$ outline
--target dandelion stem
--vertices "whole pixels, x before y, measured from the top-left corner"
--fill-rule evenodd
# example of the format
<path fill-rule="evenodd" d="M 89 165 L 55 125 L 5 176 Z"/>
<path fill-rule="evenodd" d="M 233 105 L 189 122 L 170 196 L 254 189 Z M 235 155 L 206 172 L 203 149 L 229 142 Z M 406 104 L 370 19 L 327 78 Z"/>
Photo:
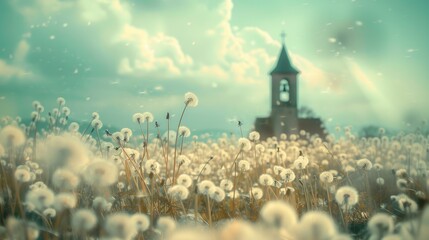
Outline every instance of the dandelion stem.
<path fill-rule="evenodd" d="M 210 198 L 209 194 L 205 194 L 207 195 L 208 214 L 209 225 L 210 227 L 212 226 L 212 222 L 211 209 L 210 202 Z"/>
<path fill-rule="evenodd" d="M 101 156 L 103 159 L 103 154 L 101 144 L 101 140 L 99 132 L 99 131 L 98 127 L 96 130 L 97 136 L 98 145 Z"/>
<path fill-rule="evenodd" d="M 176 168 L 177 150 L 177 146 L 178 134 L 179 128 L 181 124 L 185 111 L 186 110 L 189 103 L 187 101 L 185 105 L 185 106 L 181 114 L 177 128 L 176 132 L 175 141 L 174 153 L 173 166 L 173 184 L 175 184 L 175 176 Z"/>

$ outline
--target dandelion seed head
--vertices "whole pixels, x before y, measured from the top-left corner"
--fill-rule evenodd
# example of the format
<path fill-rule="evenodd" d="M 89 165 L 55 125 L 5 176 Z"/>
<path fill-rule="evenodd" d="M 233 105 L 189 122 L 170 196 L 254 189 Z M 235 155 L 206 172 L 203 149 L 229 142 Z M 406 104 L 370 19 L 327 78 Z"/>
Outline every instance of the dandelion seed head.
<path fill-rule="evenodd" d="M 71 132 L 76 132 L 78 131 L 80 126 L 79 125 L 79 124 L 75 122 L 71 122 L 68 128 L 68 130 Z"/>
<path fill-rule="evenodd" d="M 124 213 L 115 213 L 108 216 L 107 217 L 105 224 L 105 229 L 106 231 L 109 236 L 118 238 L 123 239 L 130 239 L 134 237 L 137 233 L 137 225 L 133 222 L 131 218 L 128 214 Z"/>
<path fill-rule="evenodd" d="M 150 221 L 149 217 L 145 214 L 140 213 L 136 213 L 131 216 L 131 221 L 136 225 L 137 231 L 142 232 L 143 232 L 149 229 L 150 225 Z"/>
<path fill-rule="evenodd" d="M 46 217 L 49 218 L 54 218 L 56 215 L 56 210 L 52 208 L 48 208 L 44 210 L 42 214 Z"/>
<path fill-rule="evenodd" d="M 97 222 L 97 218 L 93 210 L 87 209 L 80 209 L 75 212 L 72 215 L 71 225 L 73 232 L 77 233 L 86 232 L 87 232 L 94 228 Z"/>
<path fill-rule="evenodd" d="M 29 186 L 29 189 L 32 190 L 36 189 L 41 188 L 45 189 L 49 187 L 45 184 L 45 183 L 41 181 L 38 181 L 34 183 Z"/>
<path fill-rule="evenodd" d="M 398 194 L 400 195 L 392 196 L 391 195 L 391 199 L 395 200 L 399 207 L 399 209 L 407 214 L 409 214 L 414 213 L 418 211 L 418 206 L 416 202 L 408 196 L 404 194 Z"/>
<path fill-rule="evenodd" d="M 91 123 L 91 125 L 94 129 L 98 130 L 102 128 L 103 126 L 103 124 L 101 120 L 99 119 L 94 119 Z"/>
<path fill-rule="evenodd" d="M 46 162 L 53 169 L 64 168 L 70 170 L 74 172 L 78 172 L 82 170 L 86 165 L 89 161 L 89 152 L 86 146 L 78 139 L 70 135 L 63 135 L 59 136 L 55 136 L 50 138 L 45 142 L 43 147 L 41 151 L 42 160 Z"/>
<path fill-rule="evenodd" d="M 158 222 L 157 220 L 156 228 L 160 230 L 163 234 L 167 234 L 174 230 L 176 227 L 176 223 L 173 218 L 172 218 L 168 216 L 161 216 L 163 217 L 159 217 Z"/>
<path fill-rule="evenodd" d="M 213 186 L 209 189 L 208 193 L 210 197 L 211 198 L 217 202 L 219 202 L 223 201 L 225 197 L 225 193 L 223 189 L 219 187 L 215 186 Z"/>
<path fill-rule="evenodd" d="M 348 186 L 345 186 L 341 187 L 337 190 L 335 195 L 335 199 L 340 206 L 347 206 L 347 208 L 351 208 L 352 207 L 356 204 L 358 203 L 359 195 L 357 191 L 354 187 Z"/>
<path fill-rule="evenodd" d="M 260 153 L 263 153 L 265 151 L 265 147 L 261 144 L 256 144 L 255 146 L 255 150 Z"/>
<path fill-rule="evenodd" d="M 189 128 L 185 126 L 180 126 L 178 130 L 179 135 L 185 137 L 189 137 L 191 134 L 191 132 Z"/>
<path fill-rule="evenodd" d="M 332 173 L 328 171 L 323 171 L 325 172 L 322 172 L 319 176 L 321 182 L 327 184 L 332 183 L 334 179 L 334 177 Z"/>
<path fill-rule="evenodd" d="M 14 173 L 15 179 L 19 182 L 23 183 L 28 182 L 31 180 L 31 175 L 29 170 L 24 168 L 17 168 Z"/>
<path fill-rule="evenodd" d="M 117 166 L 113 163 L 108 161 L 102 160 L 96 160 L 91 163 L 87 167 L 83 176 L 85 182 L 91 185 L 98 187 L 105 187 L 110 186 L 116 182 L 117 182 L 118 178 L 118 170 Z"/>
<path fill-rule="evenodd" d="M 31 204 L 38 210 L 42 211 L 46 208 L 51 206 L 54 202 L 54 195 L 53 191 L 48 188 L 36 188 L 38 189 L 30 190 L 26 195 L 26 202 Z"/>
<path fill-rule="evenodd" d="M 106 211 L 110 211 L 112 207 L 112 203 L 109 202 L 104 198 L 100 196 L 95 197 L 92 202 L 92 207 L 97 210 Z"/>
<path fill-rule="evenodd" d="M 294 165 L 295 169 L 305 169 L 307 166 L 309 162 L 308 158 L 303 156 L 299 156 L 294 162 Z"/>
<path fill-rule="evenodd" d="M 227 191 L 231 191 L 233 188 L 233 183 L 232 181 L 227 179 L 223 179 L 220 183 L 220 187 L 224 190 Z"/>
<path fill-rule="evenodd" d="M 253 131 L 249 133 L 249 138 L 250 140 L 256 142 L 254 141 L 258 141 L 260 138 L 260 133 L 256 131 Z"/>
<path fill-rule="evenodd" d="M 91 116 L 93 120 L 98 119 L 99 119 L 99 114 L 97 112 L 93 112 L 91 115 Z"/>
<path fill-rule="evenodd" d="M 238 169 L 243 172 L 250 170 L 250 163 L 246 160 L 240 160 L 238 163 Z"/>
<path fill-rule="evenodd" d="M 56 169 L 52 177 L 52 182 L 54 186 L 55 187 L 64 191 L 67 191 L 76 189 L 79 184 L 80 180 L 78 176 L 71 171 L 66 169 Z"/>
<path fill-rule="evenodd" d="M 300 239 L 316 240 L 317 239 L 330 239 L 337 234 L 337 229 L 335 223 L 332 218 L 332 217 L 327 214 L 323 212 L 317 211 L 311 211 L 304 214 L 301 219 L 299 223 L 297 234 L 297 238 Z"/>
<path fill-rule="evenodd" d="M 18 147 L 24 144 L 26 140 L 24 133 L 21 129 L 17 127 L 12 125 L 7 125 L 9 126 L 6 126 L 0 130 L 0 144 L 3 144 L 1 145 L 7 147 L 9 146 L 14 147 Z"/>
<path fill-rule="evenodd" d="M 395 171 L 395 173 L 396 177 L 399 178 L 405 179 L 408 178 L 408 174 L 406 169 L 402 168 Z"/>
<path fill-rule="evenodd" d="M 381 237 L 393 233 L 394 227 L 394 222 L 393 218 L 389 215 L 384 213 L 378 213 L 373 216 L 372 216 L 367 225 L 368 229 L 372 236 L 376 236 L 380 238 Z"/>
<path fill-rule="evenodd" d="M 187 174 L 181 174 L 177 179 L 177 184 L 179 184 L 186 187 L 187 188 L 188 188 L 193 185 L 192 184 L 193 182 L 191 177 Z"/>
<path fill-rule="evenodd" d="M 245 138 L 240 138 L 239 137 L 238 142 L 239 149 L 245 152 L 249 151 L 251 148 L 251 141 L 250 143 L 249 139 Z"/>
<path fill-rule="evenodd" d="M 361 159 L 357 161 L 357 165 L 360 169 L 368 171 L 371 170 L 373 165 L 371 161 L 365 158 Z"/>
<path fill-rule="evenodd" d="M 289 205 L 289 204 L 285 202 L 280 200 L 275 200 L 277 201 L 272 201 L 268 202 L 264 205 L 260 211 L 261 220 L 270 226 L 280 229 L 285 229 L 289 230 L 293 229 L 297 221 L 297 214 L 294 208 Z"/>
<path fill-rule="evenodd" d="M 286 182 L 293 182 L 295 180 L 296 176 L 294 172 L 292 171 L 294 170 L 288 169 L 283 169 L 280 174 L 281 178 Z"/>
<path fill-rule="evenodd" d="M 154 121 L 154 117 L 152 113 L 148 112 L 144 112 L 143 114 L 142 112 L 143 122 L 141 123 L 145 122 L 149 122 L 149 123 Z"/>
<path fill-rule="evenodd" d="M 175 199 L 180 200 L 182 201 L 187 199 L 189 195 L 189 191 L 188 188 L 182 185 L 177 185 L 170 187 L 167 192 L 171 197 Z"/>
<path fill-rule="evenodd" d="M 185 155 L 179 155 L 177 158 L 177 160 L 180 166 L 184 167 L 188 167 L 191 162 L 191 160 Z"/>
<path fill-rule="evenodd" d="M 209 194 L 209 189 L 214 186 L 214 183 L 212 181 L 208 180 L 204 180 L 202 181 L 197 185 L 198 189 L 198 192 L 201 194 L 205 195 Z"/>
<path fill-rule="evenodd" d="M 261 188 L 257 187 L 253 187 L 253 189 L 252 187 L 249 193 L 250 197 L 256 200 L 260 200 L 263 196 L 263 190 Z"/>
<path fill-rule="evenodd" d="M 185 104 L 190 107 L 194 107 L 198 106 L 198 102 L 199 102 L 198 98 L 195 94 L 191 92 L 187 92 L 187 94 L 186 92 L 184 96 L 185 102 Z"/>
<path fill-rule="evenodd" d="M 263 186 L 273 186 L 274 182 L 274 180 L 271 175 L 267 174 L 264 174 L 260 175 L 259 179 L 259 183 Z"/>
<path fill-rule="evenodd" d="M 144 166 L 145 169 L 147 173 L 159 174 L 160 170 L 160 165 L 157 161 L 153 159 L 148 159 L 150 160 L 147 160 Z"/>
<path fill-rule="evenodd" d="M 143 122 L 144 122 L 144 115 L 141 113 L 135 113 L 134 115 L 133 113 L 132 119 L 133 121 L 139 123 L 139 124 Z"/>
<path fill-rule="evenodd" d="M 120 132 L 123 134 L 124 138 L 124 140 L 123 138 L 124 142 L 129 142 L 130 138 L 131 137 L 133 133 L 131 129 L 127 128 L 122 128 Z"/>
<path fill-rule="evenodd" d="M 58 211 L 62 211 L 66 209 L 73 209 L 76 207 L 77 203 L 77 199 L 75 195 L 71 193 L 59 193 L 59 194 L 55 196 L 54 202 L 53 204 L 54 208 Z"/>
<path fill-rule="evenodd" d="M 57 100 L 58 105 L 62 106 L 63 105 L 64 105 L 66 101 L 65 100 L 63 97 L 58 97 Z"/>

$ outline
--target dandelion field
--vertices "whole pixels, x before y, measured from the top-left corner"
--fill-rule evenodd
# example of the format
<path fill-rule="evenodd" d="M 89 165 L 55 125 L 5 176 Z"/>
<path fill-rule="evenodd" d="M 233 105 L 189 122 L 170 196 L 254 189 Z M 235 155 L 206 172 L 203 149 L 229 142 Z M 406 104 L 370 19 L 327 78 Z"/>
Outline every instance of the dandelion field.
<path fill-rule="evenodd" d="M 186 127 L 183 120 L 187 112 L 198 106 L 198 97 L 191 92 L 185 93 L 183 109 L 176 110 L 181 114 L 179 119 L 171 120 L 169 114 L 156 120 L 150 112 L 138 113 L 131 116 L 135 124 L 113 133 L 103 127 L 102 118 L 94 111 L 88 125 L 69 121 L 70 110 L 62 97 L 48 109 L 38 101 L 34 101 L 30 122 L 26 123 L 17 118 L 2 116 L 0 132 L 0 239 L 264 239 L 427 239 L 429 229 L 428 188 L 427 169 L 429 138 L 420 132 L 388 135 L 381 128 L 378 137 L 368 138 L 357 137 L 351 128 L 339 129 L 324 140 L 301 131 L 299 135 L 283 135 L 262 140 L 257 132 L 244 133 L 238 125 L 237 135 L 224 135 L 215 139 L 200 139 Z"/>

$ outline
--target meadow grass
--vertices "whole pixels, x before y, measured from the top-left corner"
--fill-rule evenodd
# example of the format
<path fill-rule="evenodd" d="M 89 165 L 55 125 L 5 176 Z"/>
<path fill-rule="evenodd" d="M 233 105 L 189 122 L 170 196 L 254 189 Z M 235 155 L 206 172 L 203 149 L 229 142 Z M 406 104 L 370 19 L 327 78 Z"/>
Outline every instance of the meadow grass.
<path fill-rule="evenodd" d="M 225 134 L 216 139 L 199 140 L 182 122 L 184 115 L 198 105 L 198 98 L 192 93 L 186 93 L 180 119 L 174 124 L 168 113 L 165 119 L 156 120 L 150 112 L 136 113 L 132 117 L 136 125 L 112 133 L 105 129 L 98 113 L 93 113 L 88 124 L 81 126 L 76 122 L 69 122 L 70 109 L 65 105 L 65 99 L 58 98 L 55 108 L 47 113 L 41 103 L 34 101 L 30 122 L 22 122 L 20 118 L 3 117 L 0 130 L 0 239 L 262 239 L 426 239 L 429 229 L 429 211 L 426 207 L 428 190 L 427 169 L 429 138 L 421 133 L 402 133 L 392 136 L 386 135 L 382 128 L 376 138 L 358 138 L 350 128 L 338 128 L 336 134 L 344 136 L 337 139 L 332 133 L 323 139 L 305 132 L 262 139 L 257 131 L 244 135 L 239 122 L 237 129 L 239 136 Z"/>

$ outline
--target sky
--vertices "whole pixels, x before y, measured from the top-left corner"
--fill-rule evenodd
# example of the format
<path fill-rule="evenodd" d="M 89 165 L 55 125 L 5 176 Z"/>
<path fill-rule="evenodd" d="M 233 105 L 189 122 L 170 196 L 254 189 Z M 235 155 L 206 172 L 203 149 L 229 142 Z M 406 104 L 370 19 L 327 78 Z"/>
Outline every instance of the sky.
<path fill-rule="evenodd" d="M 200 98 L 198 107 L 187 110 L 183 123 L 193 130 L 218 130 L 232 131 L 237 129 L 236 120 L 242 120 L 244 129 L 251 129 L 255 118 L 270 115 L 270 72 L 275 65 L 281 46 L 280 32 L 286 32 L 286 45 L 293 64 L 300 72 L 298 105 L 310 107 L 329 129 L 339 125 L 351 125 L 357 128 L 368 125 L 374 125 L 398 129 L 414 126 L 429 118 L 428 95 L 429 86 L 427 60 L 429 53 L 428 2 L 424 0 L 272 0 L 268 1 L 250 0 L 82 0 L 1 0 L 0 8 L 0 116 L 18 116 L 28 118 L 32 110 L 32 100 L 40 101 L 47 111 L 55 107 L 57 97 L 64 97 L 71 110 L 71 119 L 80 121 L 89 119 L 92 112 L 98 111 L 105 126 L 128 127 L 133 124 L 131 118 L 134 113 L 149 111 L 164 126 L 166 112 L 170 112 L 176 122 L 184 104 L 183 95 L 190 90 Z"/>

